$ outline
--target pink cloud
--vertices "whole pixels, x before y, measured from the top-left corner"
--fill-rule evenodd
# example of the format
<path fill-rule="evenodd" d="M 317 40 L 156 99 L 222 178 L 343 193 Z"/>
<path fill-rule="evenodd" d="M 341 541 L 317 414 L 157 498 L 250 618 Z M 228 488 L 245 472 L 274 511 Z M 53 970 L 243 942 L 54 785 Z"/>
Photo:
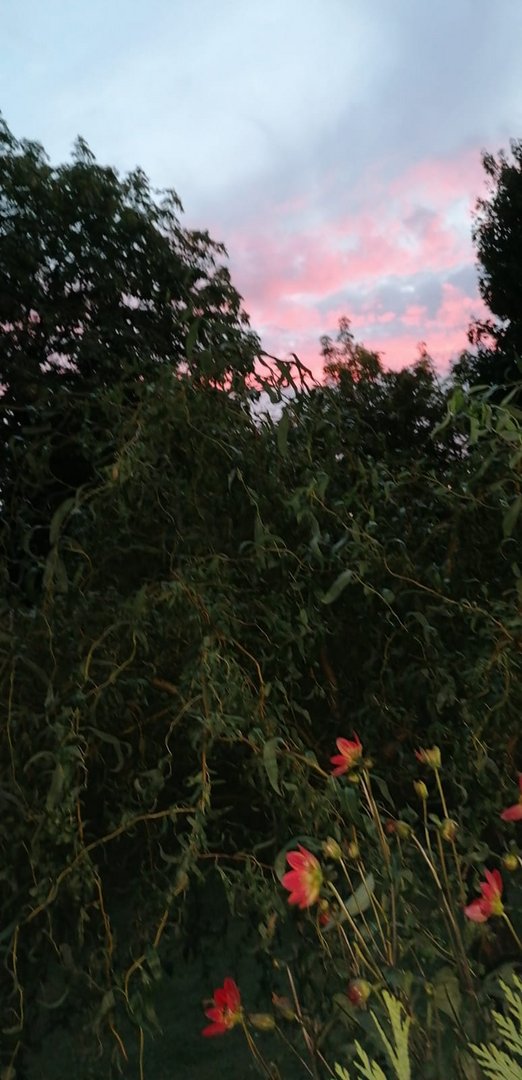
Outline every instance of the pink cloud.
<path fill-rule="evenodd" d="M 469 206 L 473 207 L 484 186 L 484 173 L 481 162 L 480 152 L 478 148 L 469 148 L 452 159 L 426 159 L 416 163 L 390 184 L 390 195 L 402 197 L 408 192 L 412 200 L 425 199 L 432 205 L 441 207 L 457 199 L 467 199 Z"/>
<path fill-rule="evenodd" d="M 426 307 L 418 305 L 410 305 L 403 314 L 401 318 L 402 323 L 408 326 L 413 326 L 417 327 L 425 321 L 427 311 Z"/>
<path fill-rule="evenodd" d="M 335 334 L 338 316 L 346 313 L 365 344 L 383 352 L 385 363 L 395 367 L 411 362 L 416 356 L 416 342 L 425 340 L 434 359 L 442 366 L 467 345 L 466 332 L 470 316 L 483 310 L 475 291 L 469 295 L 447 281 L 450 276 L 473 265 L 470 210 L 483 186 L 479 151 L 466 151 L 454 160 L 422 160 L 379 190 L 373 181 L 367 205 L 360 205 L 357 213 L 327 211 L 318 223 L 316 209 L 301 195 L 269 209 L 262 219 L 243 223 L 227 236 L 233 278 L 242 294 L 254 328 L 260 331 L 266 350 L 282 355 L 294 350 L 318 375 L 321 370 L 319 338 L 323 333 Z M 425 300 L 416 298 L 416 281 L 429 281 L 431 275 L 443 295 L 437 311 L 430 316 Z M 379 301 L 379 292 L 385 285 L 389 298 L 396 292 L 397 311 L 388 298 L 384 308 Z"/>

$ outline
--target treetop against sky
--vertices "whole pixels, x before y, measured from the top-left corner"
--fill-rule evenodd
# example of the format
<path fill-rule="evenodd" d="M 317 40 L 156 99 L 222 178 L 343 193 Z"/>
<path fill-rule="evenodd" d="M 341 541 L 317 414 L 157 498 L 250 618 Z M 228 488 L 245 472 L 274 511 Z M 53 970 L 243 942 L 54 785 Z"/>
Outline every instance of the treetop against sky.
<path fill-rule="evenodd" d="M 522 131 L 519 47 L 522 40 L 522 8 L 518 0 L 443 0 L 435 6 L 412 0 L 376 0 L 370 7 L 362 0 L 266 0 L 259 2 L 196 0 L 157 0 L 69 5 L 63 0 L 19 0 L 3 13 L 0 103 L 14 134 L 42 140 L 55 162 L 68 156 L 77 133 L 85 137 L 99 159 L 127 170 L 140 163 L 156 185 L 175 187 L 185 206 L 189 224 L 207 229 L 228 247 L 233 277 L 267 349 L 280 355 L 292 350 L 319 370 L 318 336 L 335 330 L 340 314 L 350 315 L 357 335 L 394 367 L 412 361 L 421 338 L 441 366 L 465 346 L 469 317 L 482 314 L 471 240 L 471 210 L 483 187 L 480 150 L 496 150 Z"/>

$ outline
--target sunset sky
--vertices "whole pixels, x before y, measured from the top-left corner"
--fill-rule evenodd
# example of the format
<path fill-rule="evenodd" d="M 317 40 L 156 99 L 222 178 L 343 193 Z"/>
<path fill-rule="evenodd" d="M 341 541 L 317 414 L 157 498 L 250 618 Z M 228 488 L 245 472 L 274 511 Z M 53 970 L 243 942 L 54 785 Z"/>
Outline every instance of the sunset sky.
<path fill-rule="evenodd" d="M 222 0 L 1 0 L 0 107 L 14 134 L 39 139 L 56 162 L 68 156 L 76 134 L 83 134 L 100 160 L 126 170 L 140 163 L 156 185 L 174 187 L 184 204 L 186 224 L 204 228 L 227 246 L 233 279 L 266 349 L 281 356 L 293 350 L 319 374 L 319 336 L 335 332 L 339 315 L 349 315 L 357 338 L 382 352 L 384 363 L 396 367 L 412 362 L 422 339 L 441 369 L 465 345 L 468 320 L 481 312 L 471 238 L 471 208 L 484 187 L 480 151 L 508 147 L 509 137 L 522 137 L 522 0 Z"/>

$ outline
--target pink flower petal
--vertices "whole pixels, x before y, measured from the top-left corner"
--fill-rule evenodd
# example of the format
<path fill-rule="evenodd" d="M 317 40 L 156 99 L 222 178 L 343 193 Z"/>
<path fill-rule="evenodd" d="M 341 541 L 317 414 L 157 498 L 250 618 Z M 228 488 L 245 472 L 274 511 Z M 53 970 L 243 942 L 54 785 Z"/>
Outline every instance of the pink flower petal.
<path fill-rule="evenodd" d="M 464 915 L 471 920 L 477 923 L 482 923 L 488 920 L 488 915 L 484 910 L 483 900 L 477 898 L 464 908 Z"/>
<path fill-rule="evenodd" d="M 289 865 L 296 871 L 301 871 L 305 865 L 305 858 L 300 851 L 293 851 L 287 853 L 286 858 Z"/>
<path fill-rule="evenodd" d="M 351 741 L 350 741 L 345 738 L 341 737 L 336 740 L 336 745 L 341 755 L 345 756 L 351 752 L 352 748 L 355 744 Z"/>
<path fill-rule="evenodd" d="M 333 777 L 343 775 L 348 769 L 348 765 L 346 759 L 338 756 L 330 758 L 331 764 L 336 766 L 332 771 Z"/>
<path fill-rule="evenodd" d="M 202 1035 L 205 1037 L 210 1037 L 224 1034 L 227 1030 L 224 1024 L 216 1023 L 206 1027 L 202 1031 Z"/>
<path fill-rule="evenodd" d="M 518 803 L 513 805 L 504 810 L 500 815 L 502 820 L 507 821 L 517 821 L 522 820 L 522 803 Z"/>
<path fill-rule="evenodd" d="M 216 1022 L 222 1022 L 222 1009 L 213 1007 L 205 1011 L 205 1016 L 209 1019 Z"/>
<path fill-rule="evenodd" d="M 489 899 L 502 896 L 503 886 L 502 878 L 499 871 L 495 868 L 492 872 L 485 868 L 485 873 L 486 883 L 480 885 L 484 895 Z"/>
<path fill-rule="evenodd" d="M 234 980 L 230 977 L 226 977 L 224 981 L 223 988 L 227 996 L 228 1002 L 228 1006 L 232 1011 L 236 1011 L 240 1007 L 241 1001 L 240 992 L 238 987 Z"/>

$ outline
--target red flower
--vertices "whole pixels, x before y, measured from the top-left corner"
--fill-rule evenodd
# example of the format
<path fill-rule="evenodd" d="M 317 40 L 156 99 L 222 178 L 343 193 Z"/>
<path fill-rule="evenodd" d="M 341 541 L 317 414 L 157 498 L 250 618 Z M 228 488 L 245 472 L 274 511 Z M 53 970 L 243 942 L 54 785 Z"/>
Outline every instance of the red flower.
<path fill-rule="evenodd" d="M 330 757 L 331 764 L 337 767 L 332 770 L 332 776 L 339 776 L 353 768 L 359 762 L 362 755 L 362 745 L 358 736 L 354 734 L 354 740 L 348 740 L 344 738 L 337 738 L 336 745 L 340 754 Z"/>
<path fill-rule="evenodd" d="M 217 1036 L 225 1033 L 241 1021 L 242 1013 L 240 992 L 233 978 L 227 977 L 224 981 L 223 987 L 216 989 L 213 996 L 214 1006 L 205 1011 L 205 1016 L 213 1022 L 202 1031 L 202 1036 Z"/>
<path fill-rule="evenodd" d="M 482 894 L 480 898 L 476 899 L 463 909 L 465 914 L 470 920 L 479 923 L 487 921 L 492 916 L 501 916 L 504 910 L 502 902 L 503 883 L 499 870 L 490 871 L 486 869 L 485 873 L 486 881 L 479 884 Z"/>
<path fill-rule="evenodd" d="M 519 776 L 519 790 L 520 792 L 518 802 L 503 811 L 500 816 L 505 821 L 515 821 L 522 820 L 522 773 Z"/>
<path fill-rule="evenodd" d="M 299 844 L 299 850 L 288 852 L 286 856 L 287 861 L 292 869 L 283 876 L 282 884 L 290 893 L 288 900 L 289 904 L 296 904 L 302 909 L 309 907 L 316 902 L 319 896 L 323 878 L 321 867 L 316 857 Z"/>

